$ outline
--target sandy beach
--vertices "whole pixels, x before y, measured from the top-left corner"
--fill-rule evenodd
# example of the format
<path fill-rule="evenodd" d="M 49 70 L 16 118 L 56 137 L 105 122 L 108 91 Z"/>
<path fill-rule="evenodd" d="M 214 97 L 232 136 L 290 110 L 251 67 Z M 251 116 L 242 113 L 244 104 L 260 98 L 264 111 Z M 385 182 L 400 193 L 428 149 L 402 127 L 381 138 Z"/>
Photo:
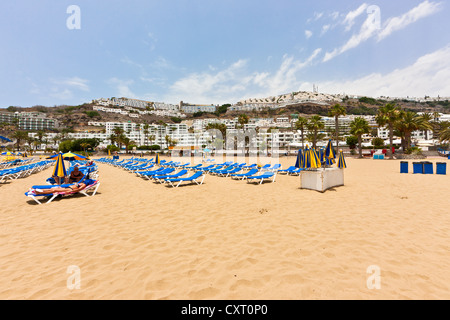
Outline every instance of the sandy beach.
<path fill-rule="evenodd" d="M 54 200 L 51 204 L 39 205 L 23 194 L 33 185 L 43 184 L 50 175 L 51 168 L 27 178 L 0 184 L 0 299 L 450 299 L 450 217 L 449 213 L 450 161 L 443 158 L 430 160 L 446 162 L 448 175 L 426 175 L 400 174 L 400 160 L 375 160 L 346 158 L 345 185 L 323 193 L 300 189 L 300 177 L 278 175 L 275 183 L 255 184 L 207 175 L 202 186 L 191 185 L 178 188 L 170 188 L 141 179 L 119 168 L 99 163 L 101 187 L 93 198 L 80 195 Z M 71 290 L 67 288 L 68 266 L 78 266 L 81 273 L 81 288 Z M 381 289 L 368 289 L 368 266 L 379 266 Z M 280 158 L 284 169 L 295 164 L 295 157 Z"/>

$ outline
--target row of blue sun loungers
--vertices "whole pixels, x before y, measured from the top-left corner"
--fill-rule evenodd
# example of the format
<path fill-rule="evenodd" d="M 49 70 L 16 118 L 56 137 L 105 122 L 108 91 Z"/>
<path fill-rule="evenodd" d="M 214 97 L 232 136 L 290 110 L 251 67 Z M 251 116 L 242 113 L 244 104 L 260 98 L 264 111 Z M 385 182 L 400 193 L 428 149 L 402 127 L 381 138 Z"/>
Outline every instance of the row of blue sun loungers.
<path fill-rule="evenodd" d="M 3 169 L 15 166 L 20 166 L 28 164 L 35 161 L 35 159 L 33 158 L 27 158 L 23 159 L 17 159 L 8 161 L 0 162 L 0 169 Z"/>
<path fill-rule="evenodd" d="M 172 183 L 187 181 L 196 182 L 197 184 L 202 184 L 205 174 L 215 175 L 221 177 L 230 177 L 236 180 L 246 180 L 250 182 L 254 181 L 260 184 L 267 179 L 275 183 L 277 173 L 289 175 L 298 175 L 303 169 L 296 168 L 292 166 L 287 169 L 282 169 L 281 164 L 274 164 L 272 167 L 269 163 L 261 167 L 256 164 L 252 164 L 227 162 L 220 164 L 213 164 L 209 165 L 205 164 L 190 165 L 189 163 L 181 164 L 181 162 L 167 161 L 161 160 L 159 167 L 152 160 L 132 159 L 128 160 L 123 160 L 119 162 L 108 159 L 101 159 L 100 161 L 119 167 L 121 167 L 131 172 L 144 179 L 153 180 L 160 183 L 167 182 L 171 185 L 176 186 Z M 189 177 L 185 178 L 188 174 L 189 170 L 196 172 Z M 168 181 L 171 179 L 178 179 L 175 181 Z M 202 177 L 200 183 L 199 182 L 199 177 Z M 176 172 L 177 168 L 181 171 Z"/>
<path fill-rule="evenodd" d="M 27 177 L 32 174 L 39 172 L 46 169 L 55 162 L 52 160 L 46 160 L 40 161 L 35 163 L 2 169 L 0 171 L 0 183 L 9 180 L 15 180 L 21 178 Z"/>

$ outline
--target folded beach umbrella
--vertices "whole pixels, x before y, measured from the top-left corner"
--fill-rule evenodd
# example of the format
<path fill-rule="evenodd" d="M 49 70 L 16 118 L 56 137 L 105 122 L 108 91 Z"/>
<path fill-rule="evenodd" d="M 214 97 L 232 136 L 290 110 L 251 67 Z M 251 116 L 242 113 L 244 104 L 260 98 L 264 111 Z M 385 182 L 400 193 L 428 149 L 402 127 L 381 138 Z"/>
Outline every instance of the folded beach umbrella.
<path fill-rule="evenodd" d="M 299 148 L 298 153 L 295 165 L 296 168 L 303 168 L 304 159 L 303 157 L 303 153 L 301 149 L 300 150 Z"/>
<path fill-rule="evenodd" d="M 322 148 L 320 148 L 318 152 L 318 155 L 321 163 L 323 164 L 325 161 L 325 150 Z"/>
<path fill-rule="evenodd" d="M 327 159 L 326 163 L 327 165 L 331 165 L 335 163 L 336 155 L 336 154 L 332 146 L 332 143 L 330 138 L 329 140 L 325 150 L 325 158 Z"/>
<path fill-rule="evenodd" d="M 320 168 L 321 166 L 320 158 L 319 157 L 315 150 L 315 149 L 312 148 L 310 151 L 311 155 L 311 163 L 310 161 L 311 168 Z"/>
<path fill-rule="evenodd" d="M 160 161 L 159 154 L 157 153 L 155 162 L 158 166 L 160 163 Z"/>
<path fill-rule="evenodd" d="M 111 151 L 112 150 L 108 149 L 108 160 L 111 156 Z"/>
<path fill-rule="evenodd" d="M 302 167 L 303 169 L 307 169 L 311 167 L 311 157 L 310 150 L 307 144 L 303 154 L 303 163 Z"/>
<path fill-rule="evenodd" d="M 341 151 L 340 149 L 338 163 L 338 167 L 342 169 L 347 167 L 343 153 L 342 149 Z"/>
<path fill-rule="evenodd" d="M 63 159 L 63 154 L 60 152 L 57 156 L 55 166 L 52 173 L 52 177 L 58 177 L 63 178 L 67 175 Z"/>

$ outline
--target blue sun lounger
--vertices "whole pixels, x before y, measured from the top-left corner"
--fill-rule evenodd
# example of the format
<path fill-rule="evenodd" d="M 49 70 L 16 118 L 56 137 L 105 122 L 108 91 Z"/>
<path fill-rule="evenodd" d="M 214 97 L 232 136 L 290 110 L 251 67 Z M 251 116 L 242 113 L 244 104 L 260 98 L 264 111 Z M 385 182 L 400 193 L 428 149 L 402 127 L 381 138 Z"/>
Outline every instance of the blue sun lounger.
<path fill-rule="evenodd" d="M 151 173 L 160 172 L 166 169 L 167 168 L 160 167 L 160 168 L 153 170 L 141 171 L 137 171 L 135 172 L 137 176 L 143 177 L 145 175 Z"/>
<path fill-rule="evenodd" d="M 290 166 L 290 167 L 286 169 L 278 170 L 278 173 L 282 174 L 281 173 L 285 174 L 284 173 L 288 174 L 294 172 L 297 168 L 294 166 Z"/>
<path fill-rule="evenodd" d="M 297 169 L 292 171 L 291 173 L 290 171 L 290 174 L 295 175 L 299 175 L 301 171 L 305 170 L 302 168 L 297 168 Z"/>
<path fill-rule="evenodd" d="M 153 176 L 158 175 L 163 175 L 169 174 L 175 171 L 175 170 L 176 169 L 168 167 L 170 168 L 166 168 L 160 171 L 155 172 L 151 172 L 144 174 L 143 173 L 143 177 L 145 177 L 150 180 Z"/>
<path fill-rule="evenodd" d="M 39 204 L 43 203 L 35 197 L 44 197 L 48 199 L 46 203 L 50 203 L 58 196 L 63 196 L 75 194 L 80 193 L 86 196 L 90 195 L 86 192 L 95 187 L 94 191 L 91 196 L 95 195 L 101 183 L 97 180 L 89 180 L 91 179 L 85 181 L 86 186 L 84 189 L 74 192 L 61 192 L 51 193 L 50 189 L 56 187 L 53 185 L 36 185 L 29 189 L 25 194 L 26 196 L 31 198 Z M 49 189 L 49 194 L 36 194 L 34 191 L 38 189 L 44 190 Z M 64 184 L 60 187 L 68 187 L 73 184 Z"/>
<path fill-rule="evenodd" d="M 165 182 L 167 182 L 173 187 L 177 187 L 183 182 L 193 182 L 197 184 L 197 185 L 201 185 L 203 182 L 205 176 L 202 171 L 198 171 L 191 176 L 186 178 L 180 178 L 170 179 L 166 179 Z M 198 181 L 201 176 L 202 178 L 200 182 Z M 173 184 L 177 182 L 179 183 L 176 185 Z"/>
<path fill-rule="evenodd" d="M 246 173 L 238 174 L 232 174 L 230 175 L 232 179 L 234 178 L 238 179 L 243 180 L 247 177 L 251 176 L 259 172 L 258 169 L 252 169 Z"/>
<path fill-rule="evenodd" d="M 184 168 L 186 169 L 200 169 L 202 165 L 203 164 L 198 164 L 194 166 L 188 166 Z"/>
<path fill-rule="evenodd" d="M 267 165 L 261 168 L 261 171 L 271 172 L 275 172 L 279 169 L 281 168 L 281 164 L 274 164 L 272 168 L 269 164 L 267 167 Z"/>
<path fill-rule="evenodd" d="M 188 172 L 188 170 L 184 169 L 177 173 L 170 175 L 165 174 L 161 175 L 156 175 L 152 177 L 152 178 L 157 182 L 163 183 L 165 179 L 172 179 L 179 178 L 187 174 Z"/>
<path fill-rule="evenodd" d="M 260 180 L 259 184 L 263 184 L 262 183 L 265 179 L 269 179 L 273 178 L 272 181 L 273 182 L 275 182 L 276 174 L 273 172 L 267 172 L 257 176 L 251 176 L 247 177 L 247 183 L 249 183 L 251 179 L 252 180 Z"/>
<path fill-rule="evenodd" d="M 218 171 L 215 172 L 218 176 L 227 177 L 232 174 L 236 174 L 241 171 L 242 171 L 242 168 L 240 167 L 235 167 L 230 169 Z"/>

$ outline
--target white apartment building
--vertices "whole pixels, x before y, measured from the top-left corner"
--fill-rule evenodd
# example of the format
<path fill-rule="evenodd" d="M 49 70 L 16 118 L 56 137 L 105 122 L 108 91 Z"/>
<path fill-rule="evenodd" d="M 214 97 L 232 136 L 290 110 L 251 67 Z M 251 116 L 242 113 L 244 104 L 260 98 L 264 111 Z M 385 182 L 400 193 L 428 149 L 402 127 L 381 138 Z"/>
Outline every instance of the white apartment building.
<path fill-rule="evenodd" d="M 181 109 L 182 112 L 189 113 L 204 112 L 208 112 L 212 113 L 216 111 L 216 106 L 210 105 L 182 105 L 180 109 Z"/>

